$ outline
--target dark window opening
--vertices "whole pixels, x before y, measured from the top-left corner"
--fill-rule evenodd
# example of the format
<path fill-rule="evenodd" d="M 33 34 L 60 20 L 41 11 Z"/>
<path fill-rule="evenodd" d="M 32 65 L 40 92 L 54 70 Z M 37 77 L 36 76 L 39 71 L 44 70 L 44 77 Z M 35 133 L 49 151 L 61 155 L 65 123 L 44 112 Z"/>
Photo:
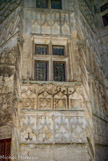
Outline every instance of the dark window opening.
<path fill-rule="evenodd" d="M 108 3 L 106 3 L 106 4 L 100 7 L 101 12 L 102 12 L 108 9 Z"/>
<path fill-rule="evenodd" d="M 36 7 L 39 8 L 48 8 L 48 0 L 36 0 Z"/>
<path fill-rule="evenodd" d="M 62 0 L 51 0 L 51 8 L 54 9 L 62 9 Z"/>
<path fill-rule="evenodd" d="M 64 56 L 65 54 L 65 50 L 64 46 L 53 46 L 53 55 L 55 55 Z"/>
<path fill-rule="evenodd" d="M 48 77 L 47 79 L 48 75 L 48 62 L 40 61 L 38 62 L 36 62 L 35 67 L 35 72 L 36 80 L 39 81 L 47 81 Z"/>
<path fill-rule="evenodd" d="M 35 53 L 41 55 L 48 55 L 48 46 L 46 45 L 36 45 L 35 48 Z"/>
<path fill-rule="evenodd" d="M 106 15 L 102 16 L 104 26 L 107 26 L 108 24 L 108 12 Z"/>
<path fill-rule="evenodd" d="M 54 62 L 53 66 L 54 74 L 54 81 L 65 81 L 65 63 L 63 62 Z"/>

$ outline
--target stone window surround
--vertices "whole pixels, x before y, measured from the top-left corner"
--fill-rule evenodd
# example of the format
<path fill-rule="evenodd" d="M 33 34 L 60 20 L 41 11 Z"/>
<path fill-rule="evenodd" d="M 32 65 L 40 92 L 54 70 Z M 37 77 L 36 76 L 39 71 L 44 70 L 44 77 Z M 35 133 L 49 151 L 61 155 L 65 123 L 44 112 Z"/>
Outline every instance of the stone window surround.
<path fill-rule="evenodd" d="M 35 62 L 38 61 L 44 61 L 48 62 L 48 81 L 53 81 L 53 62 L 65 62 L 65 81 L 69 81 L 70 80 L 69 75 L 69 57 L 68 42 L 68 38 L 55 37 L 51 37 L 37 36 L 33 36 L 32 41 L 33 39 L 33 61 L 32 65 L 33 63 L 32 70 L 33 68 L 32 75 L 35 81 Z M 48 53 L 50 54 L 46 55 L 39 55 L 35 53 L 35 47 L 36 43 L 38 45 L 48 45 L 48 51 L 49 49 Z M 64 56 L 54 55 L 53 56 L 52 49 L 53 46 L 64 46 L 65 48 L 65 54 Z"/>

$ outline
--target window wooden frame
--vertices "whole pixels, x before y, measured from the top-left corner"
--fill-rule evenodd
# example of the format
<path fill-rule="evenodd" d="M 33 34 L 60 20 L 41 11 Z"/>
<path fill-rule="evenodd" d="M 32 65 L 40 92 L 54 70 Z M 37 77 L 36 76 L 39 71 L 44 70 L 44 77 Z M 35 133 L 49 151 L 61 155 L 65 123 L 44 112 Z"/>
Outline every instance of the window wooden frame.
<path fill-rule="evenodd" d="M 68 44 L 68 38 L 63 38 L 59 37 L 61 38 L 51 37 L 53 38 L 49 37 L 35 36 L 32 38 L 34 39 L 33 44 L 33 54 L 34 52 L 33 57 L 33 64 L 34 64 L 31 73 L 32 71 L 33 77 L 33 79 L 37 81 L 36 79 L 35 68 L 35 62 L 37 61 L 41 61 L 48 62 L 48 67 L 47 72 L 48 70 L 47 77 L 47 81 L 54 81 L 53 64 L 53 62 L 65 62 L 65 81 L 69 81 L 70 79 L 69 69 L 70 70 L 69 64 L 70 64 Z M 47 45 L 48 47 L 48 55 L 40 55 L 35 53 L 35 46 L 38 45 Z M 53 55 L 53 46 L 62 47 L 64 47 L 64 55 Z M 34 68 L 34 73 L 33 71 Z"/>

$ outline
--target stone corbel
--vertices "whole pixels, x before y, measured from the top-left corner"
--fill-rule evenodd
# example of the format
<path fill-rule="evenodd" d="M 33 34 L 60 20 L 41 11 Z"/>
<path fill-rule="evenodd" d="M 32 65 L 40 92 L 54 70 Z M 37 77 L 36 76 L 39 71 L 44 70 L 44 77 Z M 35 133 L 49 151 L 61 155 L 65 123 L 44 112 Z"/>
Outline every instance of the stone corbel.
<path fill-rule="evenodd" d="M 9 77 L 15 73 L 15 66 L 4 64 L 0 64 L 0 76 L 8 76 Z"/>

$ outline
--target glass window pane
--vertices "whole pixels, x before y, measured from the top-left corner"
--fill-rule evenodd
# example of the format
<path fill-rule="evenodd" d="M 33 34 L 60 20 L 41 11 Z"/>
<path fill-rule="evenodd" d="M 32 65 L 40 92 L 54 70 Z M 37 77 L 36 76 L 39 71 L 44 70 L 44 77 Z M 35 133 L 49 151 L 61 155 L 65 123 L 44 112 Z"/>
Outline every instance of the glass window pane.
<path fill-rule="evenodd" d="M 63 46 L 53 46 L 53 55 L 59 55 L 61 56 L 65 55 L 65 51 Z"/>
<path fill-rule="evenodd" d="M 62 9 L 62 0 L 51 0 L 51 8 L 54 9 Z"/>
<path fill-rule="evenodd" d="M 39 8 L 48 8 L 48 0 L 36 0 L 36 7 Z"/>
<path fill-rule="evenodd" d="M 43 55 L 47 55 L 48 53 L 48 46 L 46 45 L 36 45 L 36 49 L 35 47 L 36 51 L 35 50 L 36 54 Z"/>
<path fill-rule="evenodd" d="M 65 63 L 63 62 L 54 62 L 53 66 L 54 72 L 54 81 L 65 81 Z"/>
<path fill-rule="evenodd" d="M 106 15 L 102 16 L 104 26 L 107 26 L 108 24 L 108 12 Z"/>
<path fill-rule="evenodd" d="M 102 12 L 108 9 L 108 3 L 104 4 L 106 5 L 101 6 L 100 11 L 101 9 L 101 13 Z"/>
<path fill-rule="evenodd" d="M 47 75 L 48 63 L 46 62 L 36 62 L 35 68 L 36 80 L 39 81 L 47 81 Z"/>

